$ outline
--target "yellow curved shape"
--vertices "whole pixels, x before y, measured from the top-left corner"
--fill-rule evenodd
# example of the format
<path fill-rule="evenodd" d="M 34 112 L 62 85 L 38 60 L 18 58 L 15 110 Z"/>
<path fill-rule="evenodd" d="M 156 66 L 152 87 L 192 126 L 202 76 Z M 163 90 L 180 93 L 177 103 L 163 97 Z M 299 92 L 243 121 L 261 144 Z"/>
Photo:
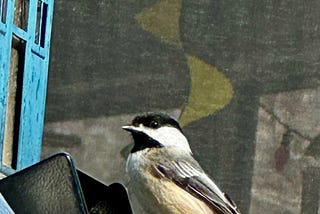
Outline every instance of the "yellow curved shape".
<path fill-rule="evenodd" d="M 190 71 L 191 81 L 191 90 L 188 102 L 184 109 L 180 119 L 181 124 L 185 125 L 191 122 L 199 119 L 206 116 L 210 115 L 223 108 L 230 102 L 233 96 L 234 91 L 231 83 L 227 77 L 216 68 L 204 62 L 198 58 L 194 56 L 190 55 L 186 55 Z"/>
<path fill-rule="evenodd" d="M 191 55 L 186 55 L 190 69 L 191 81 L 191 91 L 189 97 L 188 104 L 186 105 L 180 118 L 181 124 L 185 125 L 191 122 L 214 113 L 227 105 L 233 97 L 233 88 L 228 78 L 227 78 L 219 71 L 214 67 L 202 61 L 196 57 Z M 139 13 L 135 15 L 135 18 L 140 25 L 144 30 L 149 32 L 162 41 L 177 48 L 183 48 L 180 38 L 180 26 L 179 21 L 181 13 L 181 8 L 182 0 L 162 0 L 150 7 L 145 8 Z"/>
<path fill-rule="evenodd" d="M 163 0 L 155 4 L 150 7 L 145 8 L 139 13 L 135 15 L 135 18 L 142 28 L 147 31 L 151 33 L 158 38 L 164 42 L 175 47 L 182 48 L 182 44 L 180 38 L 180 27 L 179 23 L 181 7 L 181 0 Z"/>

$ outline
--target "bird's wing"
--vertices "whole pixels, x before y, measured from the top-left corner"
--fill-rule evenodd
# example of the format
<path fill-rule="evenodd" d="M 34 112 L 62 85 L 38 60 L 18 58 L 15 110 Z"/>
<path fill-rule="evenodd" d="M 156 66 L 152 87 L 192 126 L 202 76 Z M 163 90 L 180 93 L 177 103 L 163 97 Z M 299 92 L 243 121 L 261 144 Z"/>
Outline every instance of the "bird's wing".
<path fill-rule="evenodd" d="M 173 181 L 177 185 L 195 197 L 203 201 L 204 202 L 215 211 L 222 214 L 241 214 L 234 202 L 214 184 L 214 183 L 203 171 L 196 161 L 192 157 L 192 161 L 166 161 L 155 166 L 157 171 L 167 178 Z"/>

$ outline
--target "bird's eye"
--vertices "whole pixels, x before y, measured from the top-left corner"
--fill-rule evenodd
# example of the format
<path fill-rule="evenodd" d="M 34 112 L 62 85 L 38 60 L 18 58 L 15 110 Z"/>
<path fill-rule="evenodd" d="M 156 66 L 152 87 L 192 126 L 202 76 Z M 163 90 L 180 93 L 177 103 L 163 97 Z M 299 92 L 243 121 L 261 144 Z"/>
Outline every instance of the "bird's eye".
<path fill-rule="evenodd" d="M 152 128 L 158 128 L 159 127 L 159 123 L 156 121 L 151 121 L 150 126 Z"/>

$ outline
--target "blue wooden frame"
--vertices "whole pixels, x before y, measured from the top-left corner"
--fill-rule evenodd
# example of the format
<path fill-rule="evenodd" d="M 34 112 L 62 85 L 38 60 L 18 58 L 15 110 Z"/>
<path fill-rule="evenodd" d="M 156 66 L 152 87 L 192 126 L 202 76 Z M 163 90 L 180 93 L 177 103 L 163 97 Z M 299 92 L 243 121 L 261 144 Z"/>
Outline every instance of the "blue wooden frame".
<path fill-rule="evenodd" d="M 25 41 L 26 40 L 22 92 L 18 146 L 16 161 L 17 160 L 16 170 L 20 170 L 37 162 L 40 160 L 45 107 L 45 103 L 47 83 L 49 59 L 50 41 L 51 35 L 54 0 L 29 0 L 29 7 L 27 27 L 24 31 L 14 24 L 14 0 L 0 0 L 7 3 L 6 8 L 2 7 L 2 13 L 6 12 L 6 19 L 4 24 L 1 20 L 1 13 L 0 16 L 0 171 L 10 174 L 15 171 L 8 166 L 4 165 L 2 161 L 5 125 L 6 120 L 5 116 L 6 112 L 9 74 L 12 39 L 13 35 Z"/>

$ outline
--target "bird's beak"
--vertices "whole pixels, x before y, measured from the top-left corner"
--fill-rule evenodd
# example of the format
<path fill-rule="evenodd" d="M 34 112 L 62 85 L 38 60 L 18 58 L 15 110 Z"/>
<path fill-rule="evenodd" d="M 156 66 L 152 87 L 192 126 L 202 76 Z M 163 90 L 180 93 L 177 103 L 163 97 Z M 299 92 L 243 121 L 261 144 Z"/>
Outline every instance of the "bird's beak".
<path fill-rule="evenodd" d="M 129 125 L 125 125 L 127 126 L 122 126 L 122 129 L 126 131 L 132 131 L 133 129 L 133 127 Z"/>
<path fill-rule="evenodd" d="M 126 125 L 128 126 L 122 126 L 122 129 L 126 130 L 124 131 L 135 132 L 140 132 L 141 131 L 139 127 L 134 126 L 130 125 Z"/>

